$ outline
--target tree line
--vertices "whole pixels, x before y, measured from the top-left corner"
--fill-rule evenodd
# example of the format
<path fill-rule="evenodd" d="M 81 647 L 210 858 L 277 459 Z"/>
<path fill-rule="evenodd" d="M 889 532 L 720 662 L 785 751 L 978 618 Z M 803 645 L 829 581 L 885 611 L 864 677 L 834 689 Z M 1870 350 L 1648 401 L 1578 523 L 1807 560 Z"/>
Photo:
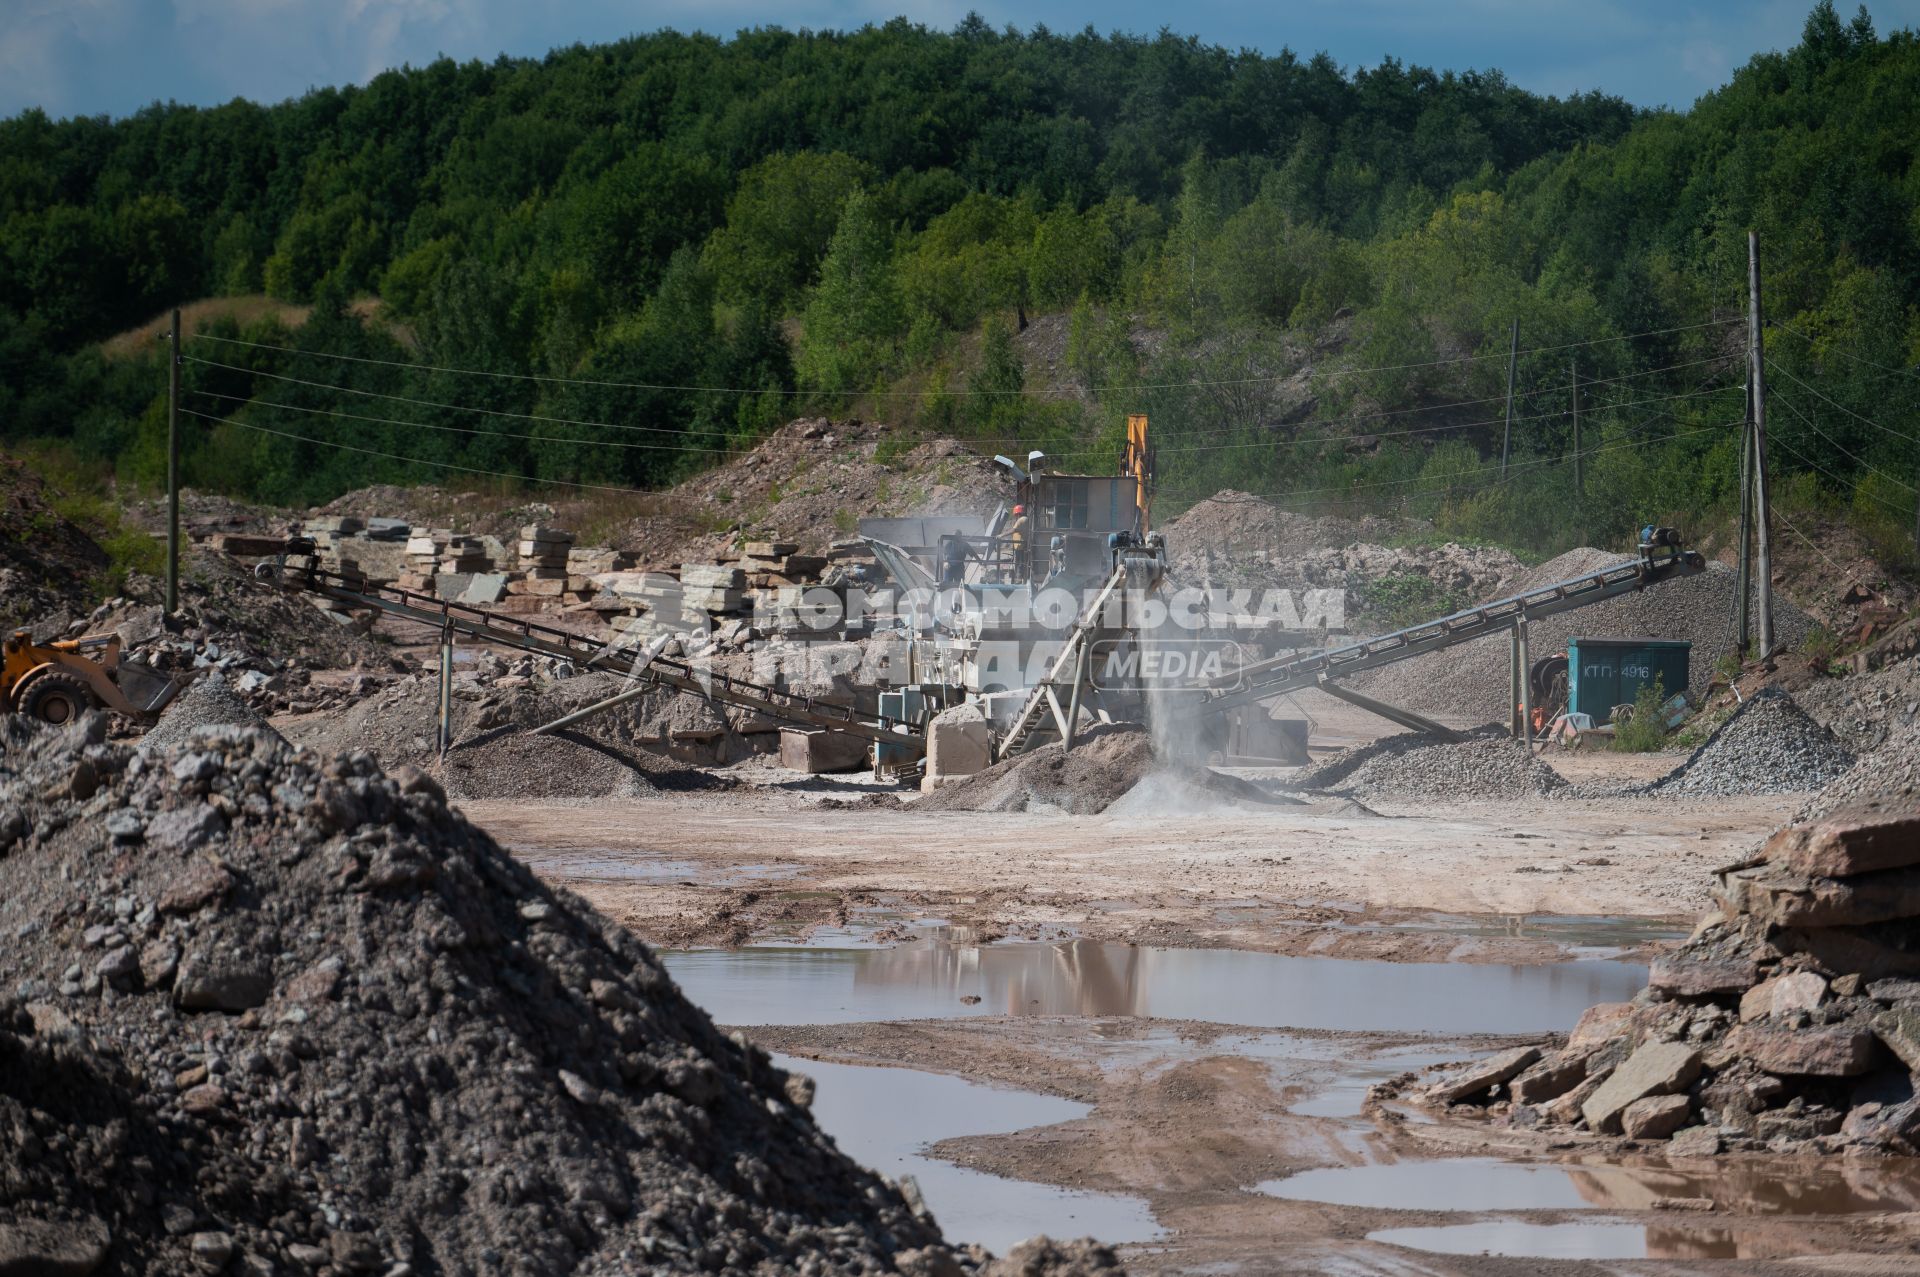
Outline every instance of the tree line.
<path fill-rule="evenodd" d="M 1186 38 L 996 30 L 975 17 L 946 32 L 899 20 L 846 33 L 748 30 L 729 40 L 667 32 L 494 63 L 440 61 L 272 105 L 154 106 L 121 120 L 21 114 L 0 124 L 0 434 L 56 441 L 150 483 L 165 449 L 159 352 L 100 342 L 185 299 L 266 296 L 307 309 L 304 322 L 214 307 L 185 371 L 191 483 L 281 502 L 315 502 L 357 485 L 487 473 L 638 488 L 672 482 L 805 410 L 857 412 L 915 431 L 1042 447 L 1105 469 L 1127 411 L 1151 412 L 1171 502 L 1231 485 L 1310 510 L 1410 510 L 1460 533 L 1538 544 L 1625 531 L 1658 515 L 1725 507 L 1734 491 L 1747 228 L 1763 236 L 1780 469 L 1894 543 L 1920 487 L 1920 47 L 1821 0 L 1792 50 L 1758 55 L 1688 110 L 1639 110 L 1603 93 L 1544 98 L 1487 73 L 1232 50 Z M 1520 330 L 1509 469 L 1501 472 L 1508 346 Z M 1570 464 L 1575 396 L 1583 407 L 1579 491 Z"/>

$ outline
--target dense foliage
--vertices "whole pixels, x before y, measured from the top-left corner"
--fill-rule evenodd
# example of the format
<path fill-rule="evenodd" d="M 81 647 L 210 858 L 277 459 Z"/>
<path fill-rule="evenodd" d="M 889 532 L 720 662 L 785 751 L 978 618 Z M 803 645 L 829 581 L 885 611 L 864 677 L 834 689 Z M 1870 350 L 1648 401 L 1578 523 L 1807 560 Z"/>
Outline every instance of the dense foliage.
<path fill-rule="evenodd" d="M 1687 112 L 1639 111 L 1601 93 L 1560 100 L 1521 92 L 1497 73 L 1441 73 L 1392 61 L 1347 73 L 1327 59 L 1228 51 L 1192 40 L 995 31 L 975 18 L 944 34 L 900 21 L 845 34 L 749 30 L 729 41 L 666 33 L 483 65 L 444 61 L 274 105 L 155 106 L 124 120 L 19 116 L 0 123 L 0 436 L 55 439 L 151 482 L 164 452 L 164 368 L 154 341 L 102 340 L 194 298 L 186 353 L 189 482 L 282 501 L 310 501 L 362 483 L 484 472 L 615 487 L 655 485 L 704 464 L 803 409 L 847 410 L 1106 469 L 1124 412 L 1152 413 L 1168 500 L 1180 503 L 1224 485 L 1275 494 L 1304 509 L 1415 509 L 1455 531 L 1552 546 L 1728 505 L 1735 485 L 1748 227 L 1763 237 L 1778 474 L 1847 503 L 1890 544 L 1911 526 L 1920 442 L 1920 41 L 1841 18 L 1822 0 L 1793 51 L 1760 55 Z M 1508 346 L 1519 330 L 1509 468 L 1502 472 Z M 1581 403 L 1581 491 L 1572 466 L 1575 382 Z"/>

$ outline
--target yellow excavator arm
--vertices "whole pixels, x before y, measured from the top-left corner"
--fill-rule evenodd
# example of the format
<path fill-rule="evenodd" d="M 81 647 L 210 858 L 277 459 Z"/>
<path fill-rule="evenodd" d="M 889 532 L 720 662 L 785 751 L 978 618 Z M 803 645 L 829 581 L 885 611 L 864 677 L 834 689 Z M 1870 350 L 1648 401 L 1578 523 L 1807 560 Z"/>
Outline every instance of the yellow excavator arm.
<path fill-rule="evenodd" d="M 122 658 L 120 636 L 112 635 L 35 644 L 29 631 L 22 629 L 9 634 L 0 657 L 0 711 L 23 714 L 54 724 L 68 723 L 91 708 L 104 708 L 135 717 L 157 715 L 179 689 L 176 681 L 135 660 Z"/>

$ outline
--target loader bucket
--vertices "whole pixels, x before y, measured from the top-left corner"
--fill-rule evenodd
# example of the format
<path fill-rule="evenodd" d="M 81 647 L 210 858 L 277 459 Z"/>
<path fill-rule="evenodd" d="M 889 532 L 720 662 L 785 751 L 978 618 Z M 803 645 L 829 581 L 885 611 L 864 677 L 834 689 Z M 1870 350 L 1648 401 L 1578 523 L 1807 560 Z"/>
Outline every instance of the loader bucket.
<path fill-rule="evenodd" d="M 169 704 L 179 690 L 179 682 L 134 659 L 124 659 L 119 662 L 117 680 L 120 691 L 139 714 L 157 714 Z"/>

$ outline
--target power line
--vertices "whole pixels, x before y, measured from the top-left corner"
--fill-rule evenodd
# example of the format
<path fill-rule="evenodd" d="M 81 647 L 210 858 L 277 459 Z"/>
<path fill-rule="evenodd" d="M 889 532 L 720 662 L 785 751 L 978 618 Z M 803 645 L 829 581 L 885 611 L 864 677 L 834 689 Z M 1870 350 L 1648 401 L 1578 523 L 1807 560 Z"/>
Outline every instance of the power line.
<path fill-rule="evenodd" d="M 778 387 L 728 387 L 667 383 L 627 382 L 453 367 L 308 350 L 198 333 L 190 339 L 347 362 L 468 376 L 621 389 L 745 395 L 806 396 L 818 392 Z M 1090 388 L 1093 392 L 1123 392 L 1257 384 L 1282 380 L 1297 373 L 1279 373 L 1262 376 L 1232 379 L 1197 379 L 1179 382 L 1116 384 Z M 1518 353 L 1530 355 L 1675 334 L 1739 322 L 1730 319 L 1527 349 Z M 1508 358 L 1505 354 L 1459 356 L 1447 359 L 1384 366 L 1337 368 L 1322 373 L 1310 368 L 1304 370 L 1309 377 L 1415 370 Z M 960 389 L 941 392 L 949 395 L 1000 397 L 1036 394 L 1040 391 L 1024 387 L 1013 390 Z M 865 397 L 920 398 L 925 391 L 862 391 Z"/>
<path fill-rule="evenodd" d="M 1881 431 L 1910 442 L 1920 443 L 1920 439 L 1879 423 L 1840 404 L 1790 371 L 1780 366 L 1770 358 L 1766 362 L 1770 369 L 1780 373 L 1839 411 Z"/>
<path fill-rule="evenodd" d="M 553 437 L 466 427 L 415 422 L 300 406 L 200 390 L 190 392 L 200 396 L 240 403 L 244 406 L 271 408 L 410 428 L 460 433 L 493 438 L 509 438 L 545 443 L 677 452 L 702 452 L 719 455 L 732 455 L 730 450 L 671 444 L 653 444 L 615 440 L 594 440 L 569 437 Z"/>
<path fill-rule="evenodd" d="M 656 427 L 556 417 L 424 400 L 393 394 L 325 383 L 268 372 L 248 369 L 191 356 L 183 356 L 182 360 L 252 376 L 315 388 L 444 410 L 557 424 L 621 430 L 636 430 L 664 434 L 689 434 L 698 432 L 668 427 Z"/>
<path fill-rule="evenodd" d="M 1877 502 L 1888 509 L 1905 516 L 1908 512 L 1904 506 L 1897 505 L 1873 492 L 1870 488 L 1862 488 L 1857 482 L 1838 475 L 1782 440 L 1769 439 L 1769 444 L 1774 443 L 1809 467 L 1832 480 L 1843 488 L 1849 488 L 1857 495 L 1864 493 L 1869 499 Z"/>
<path fill-rule="evenodd" d="M 450 463 L 404 456 L 329 440 L 313 438 L 229 418 L 214 416 L 183 407 L 180 412 L 205 420 L 319 446 L 357 453 L 410 464 L 430 466 L 464 473 L 528 483 L 550 484 L 579 489 L 613 492 L 642 497 L 654 495 L 641 490 L 611 485 L 593 484 L 556 479 L 541 478 L 487 470 Z"/>
<path fill-rule="evenodd" d="M 1911 492 L 1917 491 L 1909 485 L 1878 469 L 1854 454 L 1824 432 L 1792 402 L 1776 392 L 1772 397 L 1784 404 L 1805 424 L 1838 451 L 1862 468 L 1883 478 Z"/>
<path fill-rule="evenodd" d="M 1920 368 L 1897 368 L 1858 356 L 1836 346 L 1829 348 L 1830 352 L 1856 363 L 1879 370 L 1890 375 L 1907 377 L 1920 376 Z M 1776 321 L 1771 326 L 1796 337 L 1805 342 L 1810 346 L 1819 347 L 1818 339 Z"/>
<path fill-rule="evenodd" d="M 1423 474 L 1404 479 L 1365 481 L 1326 487 L 1294 490 L 1286 492 L 1246 494 L 1263 500 L 1274 501 L 1322 492 L 1345 492 L 1353 489 L 1410 485 L 1435 477 Z M 1723 430 L 1731 423 L 1721 423 L 1716 425 L 1644 439 L 1636 438 L 1623 440 L 1598 448 L 1582 450 L 1583 457 L 1651 442 L 1668 441 Z M 1450 476 L 1437 476 L 1443 481 L 1424 491 L 1435 491 L 1451 486 L 1462 478 L 1500 471 L 1502 466 L 1492 465 Z M 1505 468 L 1513 471 L 1565 464 L 1573 458 L 1568 454 L 1560 457 L 1539 459 L 1515 464 Z M 1162 489 L 1176 495 L 1200 495 L 1200 489 L 1175 488 Z"/>

